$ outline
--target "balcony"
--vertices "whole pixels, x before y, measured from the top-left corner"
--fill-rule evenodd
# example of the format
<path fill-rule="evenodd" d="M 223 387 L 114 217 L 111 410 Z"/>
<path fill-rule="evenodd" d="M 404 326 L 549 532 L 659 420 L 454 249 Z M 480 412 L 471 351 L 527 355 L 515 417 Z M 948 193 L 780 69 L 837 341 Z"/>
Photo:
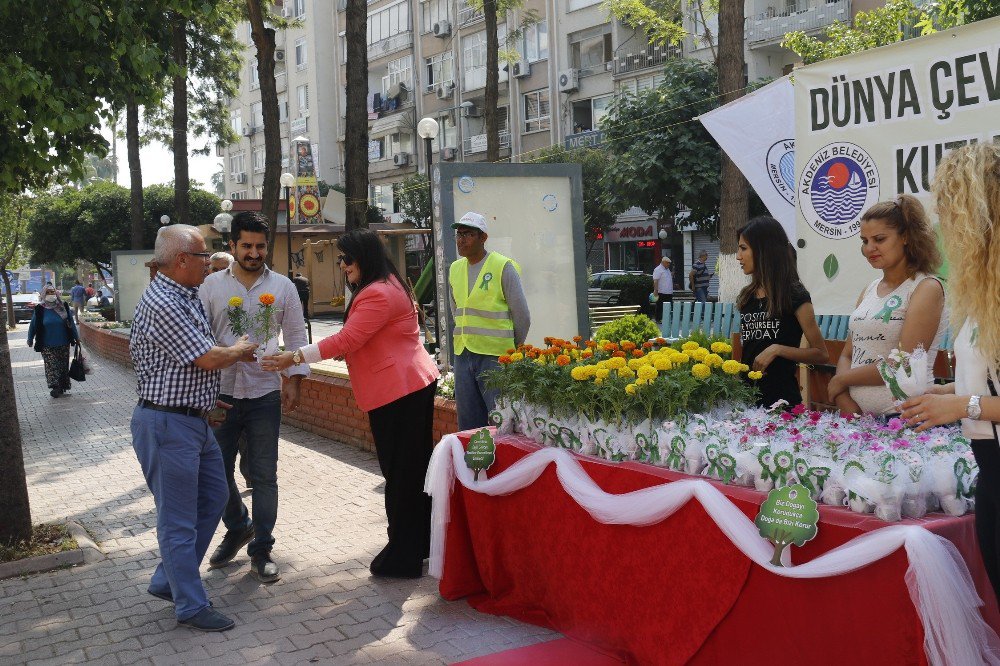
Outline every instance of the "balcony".
<path fill-rule="evenodd" d="M 851 22 L 851 0 L 839 0 L 834 2 L 828 2 L 810 7 L 804 2 L 787 4 L 779 10 L 774 6 L 769 6 L 765 9 L 748 17 L 744 36 L 751 47 L 765 43 L 774 43 L 780 41 L 786 33 L 794 31 L 810 32 L 831 25 L 836 21 Z M 754 5 L 757 10 L 759 5 Z"/>
<path fill-rule="evenodd" d="M 381 40 L 369 46 L 367 56 L 369 62 L 398 51 L 412 47 L 413 41 L 413 31 L 406 31 Z"/>
<path fill-rule="evenodd" d="M 463 142 L 463 151 L 465 156 L 481 153 L 485 153 L 487 149 L 487 135 L 484 133 L 466 138 Z M 511 141 L 510 131 L 502 129 L 499 133 L 499 142 L 501 150 L 510 149 Z"/>
<path fill-rule="evenodd" d="M 681 46 L 662 45 L 648 45 L 645 50 L 634 53 L 614 56 L 613 65 L 613 71 L 615 76 L 634 73 L 663 65 L 668 59 L 683 57 Z"/>
<path fill-rule="evenodd" d="M 480 20 L 484 20 L 484 16 L 483 12 L 470 6 L 463 0 L 459 0 L 458 13 L 458 26 L 465 26 Z"/>

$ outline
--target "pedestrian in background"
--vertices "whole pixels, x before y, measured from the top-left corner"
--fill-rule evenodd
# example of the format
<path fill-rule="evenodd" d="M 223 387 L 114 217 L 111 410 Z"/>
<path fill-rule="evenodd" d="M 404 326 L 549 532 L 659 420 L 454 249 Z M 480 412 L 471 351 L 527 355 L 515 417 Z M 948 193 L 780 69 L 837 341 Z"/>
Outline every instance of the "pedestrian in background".
<path fill-rule="evenodd" d="M 674 285 L 673 282 L 673 276 L 671 268 L 672 262 L 669 257 L 663 256 L 660 263 L 653 271 L 653 295 L 655 299 L 655 320 L 658 326 L 662 323 L 663 304 L 667 302 L 672 302 Z"/>
<path fill-rule="evenodd" d="M 80 280 L 76 280 L 75 285 L 71 288 L 70 297 L 74 316 L 77 322 L 79 323 L 80 313 L 85 310 L 87 297 L 86 294 L 86 290 L 82 285 Z"/>
<path fill-rule="evenodd" d="M 218 402 L 220 370 L 242 360 L 253 360 L 254 345 L 244 338 L 227 347 L 217 345 L 197 292 L 209 270 L 205 240 L 194 226 L 178 224 L 160 228 L 153 248 L 158 271 L 136 306 L 129 347 L 137 379 L 138 402 L 131 418 L 133 446 L 157 509 L 157 539 L 161 558 L 147 590 L 153 596 L 173 603 L 179 624 L 203 631 L 224 631 L 234 626 L 234 621 L 213 608 L 200 577 L 200 567 L 226 505 L 228 490 L 222 455 L 211 427 L 216 423 L 212 409 L 225 406 Z"/>
<path fill-rule="evenodd" d="M 234 259 L 232 255 L 227 252 L 220 251 L 211 255 L 210 260 L 210 269 L 213 274 L 227 269 L 232 263 Z"/>
<path fill-rule="evenodd" d="M 347 363 L 351 385 L 358 407 L 368 413 L 379 465 L 385 480 L 385 508 L 388 521 L 388 543 L 369 566 L 372 575 L 413 579 L 422 575 L 423 560 L 429 553 L 431 500 L 422 490 L 434 443 L 432 433 L 435 391 L 440 372 L 421 343 L 416 299 L 387 255 L 381 239 L 373 232 L 362 228 L 341 236 L 336 243 L 341 253 L 337 261 L 352 292 L 341 331 L 314 344 L 264 358 L 263 367 L 276 371 L 329 358 L 344 357 Z"/>
<path fill-rule="evenodd" d="M 703 250 L 699 253 L 698 260 L 693 263 L 689 276 L 689 285 L 693 292 L 695 302 L 707 302 L 710 280 L 716 274 L 710 273 L 706 264 L 708 257 L 707 251 Z"/>
<path fill-rule="evenodd" d="M 71 388 L 71 381 L 68 375 L 69 363 L 70 345 L 79 342 L 79 334 L 68 307 L 61 299 L 58 291 L 53 286 L 49 285 L 43 288 L 42 302 L 36 306 L 28 329 L 27 344 L 42 354 L 47 385 L 53 398 L 57 398 Z"/>

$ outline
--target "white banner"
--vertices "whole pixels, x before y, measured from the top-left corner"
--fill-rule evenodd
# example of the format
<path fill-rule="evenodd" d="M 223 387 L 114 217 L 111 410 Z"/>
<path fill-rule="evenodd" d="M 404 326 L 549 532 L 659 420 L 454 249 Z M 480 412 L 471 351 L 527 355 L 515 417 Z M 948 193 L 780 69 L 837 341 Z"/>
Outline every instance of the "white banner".
<path fill-rule="evenodd" d="M 795 162 L 795 111 L 793 87 L 787 75 L 741 98 L 701 116 L 700 120 L 725 152 L 745 176 L 775 219 L 782 224 L 791 241 L 797 238 L 794 198 Z"/>
<path fill-rule="evenodd" d="M 937 163 L 948 151 L 973 141 L 1000 141 L 1000 17 L 880 48 L 811 65 L 795 71 L 796 183 L 798 218 L 798 266 L 818 314 L 846 314 L 852 312 L 863 287 L 881 275 L 861 256 L 860 219 L 865 210 L 876 202 L 890 200 L 902 192 L 918 196 L 934 219 L 929 189 Z"/>

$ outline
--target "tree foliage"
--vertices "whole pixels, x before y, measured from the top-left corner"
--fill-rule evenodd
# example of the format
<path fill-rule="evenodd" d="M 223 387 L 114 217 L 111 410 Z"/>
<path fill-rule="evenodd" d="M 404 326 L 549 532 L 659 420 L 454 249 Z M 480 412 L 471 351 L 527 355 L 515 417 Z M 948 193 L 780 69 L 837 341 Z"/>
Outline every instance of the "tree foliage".
<path fill-rule="evenodd" d="M 622 97 L 614 102 L 611 112 L 602 122 L 610 155 L 607 167 L 607 180 L 618 196 L 613 210 L 619 212 L 636 205 L 646 212 L 671 221 L 683 206 L 691 210 L 686 222 L 708 231 L 714 231 L 718 216 L 720 177 L 720 149 L 696 117 L 716 107 L 717 83 L 715 68 L 702 62 L 689 59 L 670 59 L 664 70 L 665 79 L 657 88 Z"/>
<path fill-rule="evenodd" d="M 616 207 L 618 206 L 616 192 L 607 172 L 608 156 L 603 150 L 592 148 L 582 148 L 570 150 L 562 146 L 552 146 L 541 151 L 533 161 L 537 163 L 574 163 L 582 165 L 583 197 L 583 213 L 588 253 L 597 238 L 616 222 Z"/>
<path fill-rule="evenodd" d="M 426 177 L 419 174 L 412 174 L 402 181 L 393 185 L 394 197 L 399 203 L 400 209 L 407 219 L 418 227 L 429 227 L 432 212 L 431 205 L 430 188 Z"/>
<path fill-rule="evenodd" d="M 608 12 L 625 25 L 644 32 L 650 44 L 679 44 L 687 34 L 682 25 L 681 3 L 677 0 L 605 0 L 603 5 Z"/>

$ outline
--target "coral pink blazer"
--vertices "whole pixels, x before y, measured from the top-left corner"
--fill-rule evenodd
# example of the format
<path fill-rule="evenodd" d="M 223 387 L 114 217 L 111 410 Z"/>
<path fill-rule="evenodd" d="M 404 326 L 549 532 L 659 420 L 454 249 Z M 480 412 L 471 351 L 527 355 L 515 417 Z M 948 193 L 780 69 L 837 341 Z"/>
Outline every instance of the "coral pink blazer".
<path fill-rule="evenodd" d="M 440 377 L 434 361 L 422 346 L 417 314 L 409 296 L 393 277 L 386 282 L 375 282 L 362 289 L 354 298 L 344 328 L 339 332 L 320 341 L 318 346 L 323 358 L 345 357 L 356 402 L 361 410 L 368 412 L 427 386 Z"/>

